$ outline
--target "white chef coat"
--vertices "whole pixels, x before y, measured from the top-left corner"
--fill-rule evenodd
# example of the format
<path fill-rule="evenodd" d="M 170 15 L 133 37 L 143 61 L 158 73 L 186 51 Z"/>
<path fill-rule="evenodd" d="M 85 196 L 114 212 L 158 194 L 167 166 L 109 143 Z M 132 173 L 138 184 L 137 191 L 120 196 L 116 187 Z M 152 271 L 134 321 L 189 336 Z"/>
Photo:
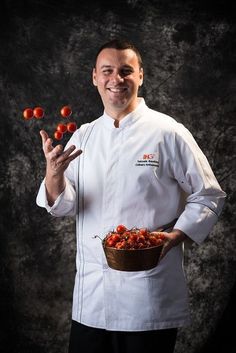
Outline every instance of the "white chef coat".
<path fill-rule="evenodd" d="M 108 330 L 138 331 L 178 327 L 189 324 L 188 292 L 183 267 L 183 245 L 171 249 L 155 268 L 147 271 L 128 272 L 114 270 L 108 267 L 100 240 L 92 237 L 97 234 L 103 238 L 107 232 L 113 229 L 119 224 L 123 224 L 129 228 L 136 227 L 146 227 L 150 230 L 154 230 L 178 217 L 175 228 L 181 230 L 197 243 L 201 243 L 209 233 L 216 222 L 224 202 L 225 194 L 221 189 L 204 155 L 188 130 L 172 118 L 148 108 L 143 99 L 139 97 L 139 104 L 136 109 L 121 120 L 119 128 L 114 127 L 114 120 L 105 113 L 92 123 L 84 125 L 74 133 L 68 144 L 83 149 L 83 154 L 71 163 L 66 171 L 66 188 L 50 208 L 47 202 L 44 182 L 42 182 L 37 198 L 37 204 L 47 209 L 55 217 L 70 215 L 76 217 L 77 249 L 77 270 L 74 289 L 72 319 L 92 327 L 104 328 Z"/>

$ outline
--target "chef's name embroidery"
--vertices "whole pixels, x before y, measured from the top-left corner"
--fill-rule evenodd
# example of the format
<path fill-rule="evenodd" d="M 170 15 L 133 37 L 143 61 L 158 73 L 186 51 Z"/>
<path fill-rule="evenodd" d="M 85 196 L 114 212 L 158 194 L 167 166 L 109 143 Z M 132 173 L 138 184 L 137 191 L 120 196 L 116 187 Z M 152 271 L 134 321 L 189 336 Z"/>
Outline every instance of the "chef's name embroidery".
<path fill-rule="evenodd" d="M 159 161 L 157 159 L 153 159 L 155 158 L 155 154 L 154 153 L 152 154 L 144 154 L 141 159 L 138 159 L 135 165 L 136 166 L 150 166 L 159 167 Z"/>

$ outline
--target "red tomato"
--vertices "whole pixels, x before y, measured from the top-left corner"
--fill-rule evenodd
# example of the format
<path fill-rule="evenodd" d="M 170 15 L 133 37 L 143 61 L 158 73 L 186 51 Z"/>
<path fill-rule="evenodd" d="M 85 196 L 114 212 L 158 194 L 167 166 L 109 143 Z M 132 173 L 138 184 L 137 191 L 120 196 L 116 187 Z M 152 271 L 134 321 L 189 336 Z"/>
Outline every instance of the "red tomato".
<path fill-rule="evenodd" d="M 137 241 L 140 243 L 145 244 L 146 239 L 145 238 L 143 235 L 139 235 Z"/>
<path fill-rule="evenodd" d="M 160 232 L 154 232 L 150 233 L 151 236 L 155 236 L 157 239 L 165 240 L 166 238 L 164 234 Z"/>
<path fill-rule="evenodd" d="M 137 242 L 138 238 L 138 235 L 136 233 L 132 233 L 129 237 L 129 240 L 133 242 Z"/>
<path fill-rule="evenodd" d="M 67 131 L 72 133 L 76 131 L 77 127 L 76 123 L 72 122 L 71 122 L 67 124 Z"/>
<path fill-rule="evenodd" d="M 36 107 L 35 109 L 34 107 L 33 114 L 36 119 L 38 119 L 43 118 L 44 114 L 44 110 L 40 107 Z"/>
<path fill-rule="evenodd" d="M 150 235 L 149 240 L 152 246 L 158 246 L 156 245 L 160 244 L 159 239 L 158 240 L 155 236 L 151 236 Z"/>
<path fill-rule="evenodd" d="M 60 112 L 61 112 L 62 117 L 67 118 L 72 114 L 72 111 L 70 107 L 69 106 L 66 106 L 62 107 Z"/>
<path fill-rule="evenodd" d="M 165 240 L 166 237 L 165 236 L 163 233 L 158 233 L 157 238 L 163 240 Z"/>
<path fill-rule="evenodd" d="M 114 245 L 121 240 L 120 235 L 116 233 L 110 233 L 108 237 L 106 239 L 106 246 L 112 247 L 116 246 Z"/>
<path fill-rule="evenodd" d="M 148 245 L 145 246 L 143 243 L 138 243 L 137 246 L 138 249 L 142 249 L 148 247 Z"/>
<path fill-rule="evenodd" d="M 116 232 L 119 233 L 123 233 L 128 229 L 123 225 L 121 224 L 116 227 Z"/>
<path fill-rule="evenodd" d="M 26 108 L 23 112 L 23 116 L 25 120 L 29 120 L 33 118 L 34 114 L 32 109 L 30 108 Z"/>
<path fill-rule="evenodd" d="M 126 245 L 125 247 L 125 241 L 119 241 L 121 242 L 117 242 L 115 246 L 116 249 L 125 249 Z"/>
<path fill-rule="evenodd" d="M 59 132 L 64 133 L 67 131 L 67 125 L 60 123 L 57 125 L 57 131 L 61 131 Z"/>
<path fill-rule="evenodd" d="M 61 140 L 63 137 L 63 133 L 59 131 L 55 131 L 54 136 L 55 139 L 57 140 Z"/>
<path fill-rule="evenodd" d="M 146 237 L 148 234 L 148 233 L 146 228 L 141 228 L 138 230 L 140 231 L 138 232 Z"/>
<path fill-rule="evenodd" d="M 114 247 L 116 243 L 117 242 L 113 242 L 115 241 L 111 238 L 108 238 L 106 241 L 106 246 L 110 247 Z"/>
<path fill-rule="evenodd" d="M 131 248 L 129 249 L 134 248 L 132 249 L 137 248 L 137 243 L 130 238 L 126 241 L 126 242 L 128 246 L 128 248 Z"/>
<path fill-rule="evenodd" d="M 114 235 L 111 235 L 111 239 L 115 242 L 117 242 L 121 240 L 120 235 L 116 234 L 112 234 Z"/>

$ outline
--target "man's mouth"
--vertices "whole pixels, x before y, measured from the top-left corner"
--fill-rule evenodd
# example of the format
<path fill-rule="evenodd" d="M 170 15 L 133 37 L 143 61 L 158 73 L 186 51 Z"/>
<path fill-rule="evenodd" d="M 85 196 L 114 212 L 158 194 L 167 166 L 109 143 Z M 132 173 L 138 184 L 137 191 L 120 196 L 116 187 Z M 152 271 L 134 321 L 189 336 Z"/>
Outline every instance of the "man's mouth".
<path fill-rule="evenodd" d="M 126 91 L 127 89 L 127 87 L 115 87 L 117 88 L 109 87 L 111 88 L 106 88 L 113 93 L 122 93 Z"/>

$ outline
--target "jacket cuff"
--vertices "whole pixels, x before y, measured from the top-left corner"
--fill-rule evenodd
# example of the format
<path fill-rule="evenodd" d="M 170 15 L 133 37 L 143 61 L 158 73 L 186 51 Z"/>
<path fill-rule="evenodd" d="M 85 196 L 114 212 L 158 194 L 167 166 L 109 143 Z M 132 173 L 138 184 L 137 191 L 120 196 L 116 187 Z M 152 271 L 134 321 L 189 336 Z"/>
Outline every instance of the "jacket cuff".
<path fill-rule="evenodd" d="M 174 227 L 174 228 L 182 231 L 197 244 L 201 244 L 205 239 L 211 231 L 213 227 L 216 223 L 219 217 L 210 209 L 206 206 L 194 203 L 188 203 L 185 208 L 185 210 L 180 216 Z"/>
<path fill-rule="evenodd" d="M 75 205 L 75 191 L 72 185 L 66 177 L 65 176 L 65 181 L 66 185 L 64 190 L 57 198 L 52 206 L 51 207 L 48 203 L 46 191 L 45 180 L 45 178 L 42 182 L 40 186 L 38 194 L 36 200 L 37 205 L 46 209 L 48 213 L 56 217 L 59 217 L 69 215 L 74 215 L 75 213 L 74 207 Z"/>

